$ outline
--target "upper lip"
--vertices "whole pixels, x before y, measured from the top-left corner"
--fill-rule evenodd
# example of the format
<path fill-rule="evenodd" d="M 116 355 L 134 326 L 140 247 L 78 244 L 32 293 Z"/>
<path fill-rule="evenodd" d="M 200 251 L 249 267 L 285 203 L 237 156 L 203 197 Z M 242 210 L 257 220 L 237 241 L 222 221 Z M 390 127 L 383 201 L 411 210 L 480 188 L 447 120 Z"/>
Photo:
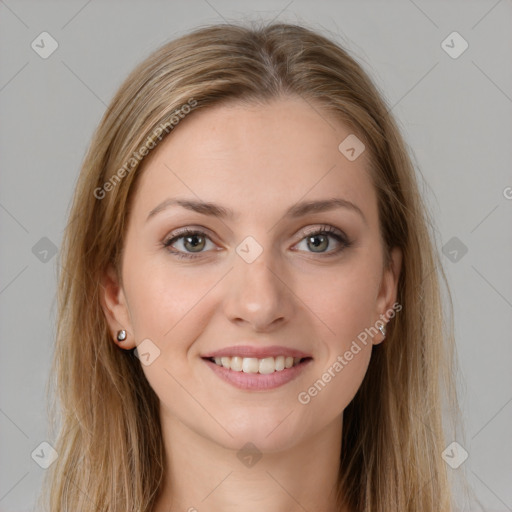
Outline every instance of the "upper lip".
<path fill-rule="evenodd" d="M 226 357 L 235 356 L 249 358 L 256 358 L 260 359 L 268 357 L 275 357 L 279 356 L 304 358 L 311 357 L 310 355 L 297 349 L 281 346 L 267 346 L 267 347 L 243 345 L 233 346 L 220 349 L 202 355 L 203 358 Z"/>

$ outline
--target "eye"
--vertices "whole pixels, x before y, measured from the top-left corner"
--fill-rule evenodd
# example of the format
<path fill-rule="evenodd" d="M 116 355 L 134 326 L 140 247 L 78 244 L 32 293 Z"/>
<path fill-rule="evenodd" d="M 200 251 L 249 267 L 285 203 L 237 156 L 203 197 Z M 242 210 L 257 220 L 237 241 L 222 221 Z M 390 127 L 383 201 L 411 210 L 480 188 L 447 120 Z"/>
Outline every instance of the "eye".
<path fill-rule="evenodd" d="M 185 228 L 178 232 L 172 233 L 169 238 L 163 241 L 163 246 L 176 257 L 192 259 L 200 257 L 202 253 L 208 252 L 208 242 L 210 245 L 210 250 L 215 248 L 215 244 L 211 240 L 205 232 L 197 229 Z M 343 232 L 331 226 L 321 226 L 307 232 L 306 236 L 295 246 L 300 247 L 300 244 L 305 244 L 306 248 L 300 249 L 312 253 L 328 256 L 334 255 L 351 246 L 352 243 Z M 334 250 L 330 247 L 334 245 Z"/>
<path fill-rule="evenodd" d="M 306 247 L 305 251 L 324 255 L 332 255 L 337 254 L 351 245 L 351 243 L 343 232 L 331 226 L 323 226 L 320 228 L 316 228 L 307 233 L 306 237 L 301 240 L 297 246 L 301 244 Z M 335 249 L 328 250 L 333 244 Z M 333 239 L 335 242 L 331 243 Z"/>
<path fill-rule="evenodd" d="M 180 231 L 180 233 L 175 233 L 169 238 L 163 242 L 164 247 L 180 258 L 190 258 L 192 259 L 199 256 L 207 246 L 209 241 L 214 246 L 207 234 L 202 231 L 188 228 L 187 228 Z M 175 248 L 177 244 L 178 249 Z"/>

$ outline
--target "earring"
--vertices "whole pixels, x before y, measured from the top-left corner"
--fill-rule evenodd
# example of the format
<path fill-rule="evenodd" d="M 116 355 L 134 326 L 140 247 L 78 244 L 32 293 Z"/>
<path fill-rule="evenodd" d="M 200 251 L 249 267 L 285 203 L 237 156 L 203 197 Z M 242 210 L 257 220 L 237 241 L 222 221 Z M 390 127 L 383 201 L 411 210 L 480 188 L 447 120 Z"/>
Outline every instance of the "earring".
<path fill-rule="evenodd" d="M 386 328 L 385 324 L 382 324 L 378 326 L 379 329 L 381 333 L 385 338 L 386 334 Z"/>
<path fill-rule="evenodd" d="M 117 333 L 117 340 L 118 342 L 122 342 L 122 341 L 126 340 L 127 336 L 126 331 L 124 330 L 119 330 Z"/>

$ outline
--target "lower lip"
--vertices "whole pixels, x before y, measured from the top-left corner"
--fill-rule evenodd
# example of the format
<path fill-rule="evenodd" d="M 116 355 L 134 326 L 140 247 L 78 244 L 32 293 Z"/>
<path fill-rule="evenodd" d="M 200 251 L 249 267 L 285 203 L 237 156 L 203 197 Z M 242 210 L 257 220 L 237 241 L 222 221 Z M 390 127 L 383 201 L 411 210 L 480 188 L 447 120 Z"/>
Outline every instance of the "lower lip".
<path fill-rule="evenodd" d="M 257 391 L 274 389 L 287 383 L 299 376 L 312 361 L 312 359 L 308 359 L 295 366 L 268 374 L 250 373 L 246 373 L 242 371 L 234 371 L 218 365 L 207 359 L 203 359 L 210 368 L 221 378 L 236 387 L 240 389 Z"/>

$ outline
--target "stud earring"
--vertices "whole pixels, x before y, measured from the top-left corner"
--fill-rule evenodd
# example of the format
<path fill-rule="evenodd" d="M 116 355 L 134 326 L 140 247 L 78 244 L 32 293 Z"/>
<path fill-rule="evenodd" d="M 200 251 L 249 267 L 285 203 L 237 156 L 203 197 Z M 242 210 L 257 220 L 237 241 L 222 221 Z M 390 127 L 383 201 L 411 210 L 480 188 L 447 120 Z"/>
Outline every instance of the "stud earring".
<path fill-rule="evenodd" d="M 117 333 L 117 340 L 118 342 L 122 342 L 122 341 L 126 340 L 127 336 L 127 334 L 125 330 L 119 330 Z"/>
<path fill-rule="evenodd" d="M 378 326 L 378 328 L 383 336 L 386 337 L 386 328 L 385 324 L 382 324 Z"/>

